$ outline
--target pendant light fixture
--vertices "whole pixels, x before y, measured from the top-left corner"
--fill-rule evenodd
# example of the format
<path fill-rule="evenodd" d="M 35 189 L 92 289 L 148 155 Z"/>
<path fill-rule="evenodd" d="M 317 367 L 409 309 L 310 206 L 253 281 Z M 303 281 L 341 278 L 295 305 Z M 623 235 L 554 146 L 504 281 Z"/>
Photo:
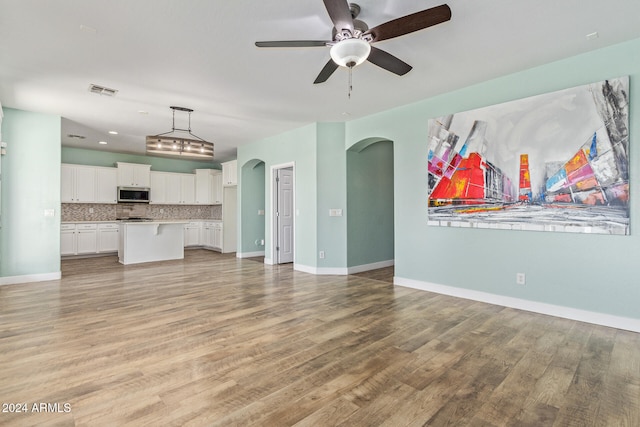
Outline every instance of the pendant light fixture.
<path fill-rule="evenodd" d="M 191 132 L 190 118 L 193 110 L 188 108 L 183 107 L 171 106 L 173 116 L 172 127 L 171 131 L 146 137 L 146 154 L 167 157 L 178 157 L 187 158 L 195 160 L 213 160 L 214 154 L 214 144 L 203 139 L 197 136 Z M 188 113 L 188 129 L 175 128 L 175 111 L 179 111 Z M 183 132 L 182 137 L 176 132 Z"/>

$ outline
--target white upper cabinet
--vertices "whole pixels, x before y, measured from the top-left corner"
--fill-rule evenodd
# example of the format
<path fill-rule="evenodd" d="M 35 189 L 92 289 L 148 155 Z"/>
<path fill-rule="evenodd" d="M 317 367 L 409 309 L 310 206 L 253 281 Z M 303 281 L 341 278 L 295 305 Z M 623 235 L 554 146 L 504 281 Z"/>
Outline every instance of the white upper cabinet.
<path fill-rule="evenodd" d="M 118 178 L 118 186 L 131 187 L 150 187 L 150 165 L 138 164 L 131 163 L 117 162 Z"/>
<path fill-rule="evenodd" d="M 222 176 L 221 171 L 213 169 L 195 169 L 195 204 L 203 204 L 207 205 L 216 204 L 221 204 L 222 194 Z"/>
<path fill-rule="evenodd" d="M 63 164 L 61 166 L 61 203 L 95 203 L 96 199 L 96 168 L 90 166 Z"/>
<path fill-rule="evenodd" d="M 181 188 L 181 204 L 195 204 L 195 175 L 191 174 L 180 174 Z"/>
<path fill-rule="evenodd" d="M 195 204 L 195 175 L 190 174 L 163 172 L 155 172 L 151 172 L 150 183 L 151 204 Z"/>
<path fill-rule="evenodd" d="M 237 185 L 237 160 L 226 162 L 222 164 L 223 186 L 233 186 Z"/>
<path fill-rule="evenodd" d="M 165 173 L 161 172 L 151 171 L 150 174 L 150 204 L 166 204 Z"/>
<path fill-rule="evenodd" d="M 117 203 L 117 173 L 116 168 L 66 164 L 61 164 L 61 203 Z"/>
<path fill-rule="evenodd" d="M 180 177 L 180 174 L 174 173 L 165 173 L 165 203 L 170 204 L 180 204 L 182 200 L 182 185 Z"/>
<path fill-rule="evenodd" d="M 117 169 L 108 167 L 96 167 L 96 203 L 112 204 L 117 203 Z"/>
<path fill-rule="evenodd" d="M 217 205 L 222 204 L 223 194 L 223 187 L 222 183 L 223 181 L 222 172 L 217 172 L 219 173 L 214 174 L 212 178 L 212 203 Z"/>

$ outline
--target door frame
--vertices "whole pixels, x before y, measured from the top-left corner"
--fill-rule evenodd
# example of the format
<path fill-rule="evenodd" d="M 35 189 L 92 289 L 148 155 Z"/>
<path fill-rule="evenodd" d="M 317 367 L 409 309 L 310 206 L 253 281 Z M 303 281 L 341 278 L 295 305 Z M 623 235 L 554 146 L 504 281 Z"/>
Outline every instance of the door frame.
<path fill-rule="evenodd" d="M 293 194 L 292 198 L 293 208 L 293 243 L 294 247 L 293 254 L 293 262 L 295 265 L 297 248 L 296 241 L 296 216 L 297 212 L 296 207 L 296 173 L 295 162 L 281 163 L 283 164 L 272 165 L 270 168 L 270 182 L 269 186 L 270 192 L 270 201 L 271 205 L 270 212 L 271 217 L 269 234 L 270 240 L 271 255 L 270 259 L 265 258 L 265 263 L 274 265 L 279 263 L 276 249 L 277 241 L 277 218 L 275 214 L 277 207 L 276 176 L 278 170 L 282 169 L 291 168 L 293 177 Z"/>

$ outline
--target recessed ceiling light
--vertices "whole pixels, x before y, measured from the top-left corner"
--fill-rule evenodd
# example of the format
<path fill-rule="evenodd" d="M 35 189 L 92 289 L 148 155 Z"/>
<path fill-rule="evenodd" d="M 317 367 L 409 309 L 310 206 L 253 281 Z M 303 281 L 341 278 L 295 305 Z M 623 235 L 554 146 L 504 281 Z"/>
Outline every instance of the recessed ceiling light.
<path fill-rule="evenodd" d="M 594 33 L 587 34 L 586 37 L 589 40 L 593 40 L 598 38 L 599 36 L 598 32 L 592 32 Z"/>
<path fill-rule="evenodd" d="M 149 113 L 148 111 L 140 110 L 138 110 L 138 113 L 144 115 L 148 115 Z"/>
<path fill-rule="evenodd" d="M 107 145 L 107 142 L 105 141 L 99 141 L 98 143 L 101 145 Z"/>
<path fill-rule="evenodd" d="M 114 135 L 118 135 L 118 133 L 119 132 L 115 131 L 111 130 L 113 131 L 108 131 L 109 134 Z"/>

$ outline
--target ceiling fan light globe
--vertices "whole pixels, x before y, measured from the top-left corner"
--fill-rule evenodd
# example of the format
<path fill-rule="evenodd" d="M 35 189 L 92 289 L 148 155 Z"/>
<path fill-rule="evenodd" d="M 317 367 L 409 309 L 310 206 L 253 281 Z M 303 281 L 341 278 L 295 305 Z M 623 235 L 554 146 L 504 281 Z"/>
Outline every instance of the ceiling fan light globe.
<path fill-rule="evenodd" d="M 359 65 L 367 59 L 371 51 L 371 47 L 369 43 L 363 40 L 355 38 L 340 41 L 331 47 L 330 54 L 333 61 L 340 66 L 347 67 L 351 67 Z"/>

